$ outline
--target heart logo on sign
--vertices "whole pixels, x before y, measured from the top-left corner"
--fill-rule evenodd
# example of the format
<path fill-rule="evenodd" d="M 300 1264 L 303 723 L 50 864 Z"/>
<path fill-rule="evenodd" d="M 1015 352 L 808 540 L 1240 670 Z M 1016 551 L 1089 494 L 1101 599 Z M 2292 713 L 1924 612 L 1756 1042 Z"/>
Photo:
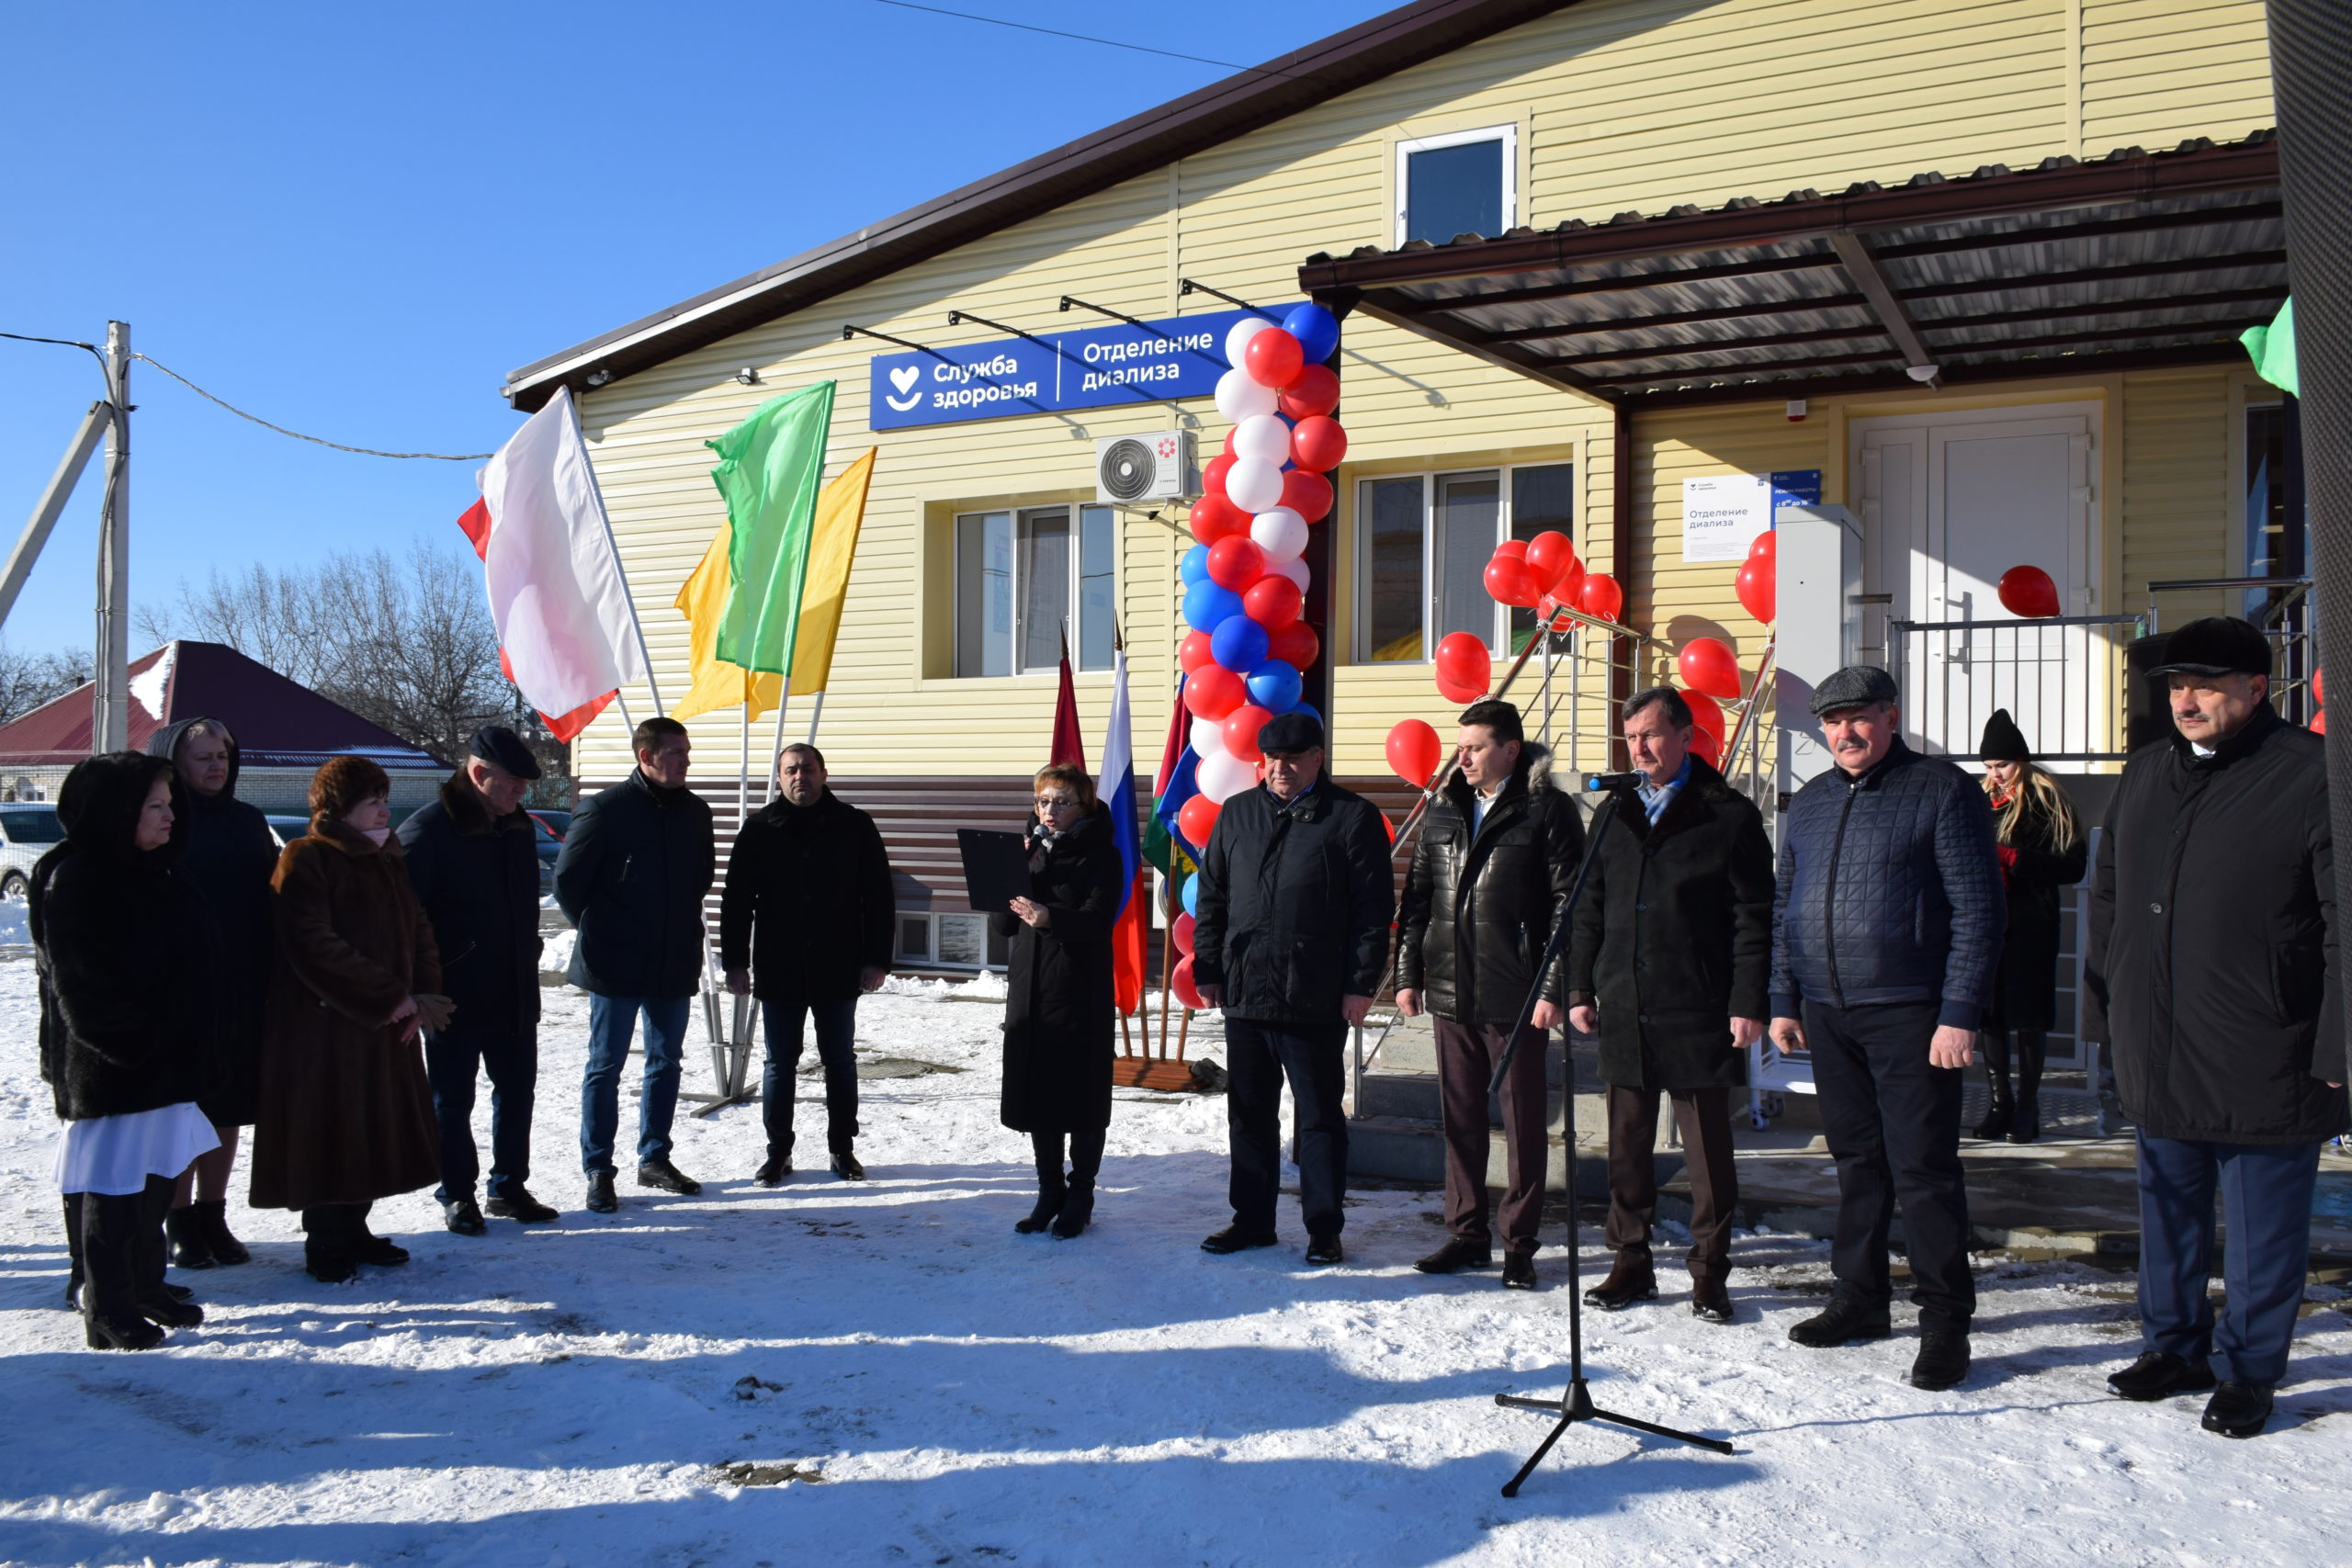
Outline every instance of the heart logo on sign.
<path fill-rule="evenodd" d="M 920 378 L 920 367 L 915 366 L 907 366 L 893 369 L 888 373 L 890 380 L 899 393 L 905 394 Z"/>

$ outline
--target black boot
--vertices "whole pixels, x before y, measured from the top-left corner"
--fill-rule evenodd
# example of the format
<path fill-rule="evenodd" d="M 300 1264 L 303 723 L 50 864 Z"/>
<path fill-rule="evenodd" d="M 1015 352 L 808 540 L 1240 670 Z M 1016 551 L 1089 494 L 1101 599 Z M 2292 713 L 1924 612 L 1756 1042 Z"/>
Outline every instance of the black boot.
<path fill-rule="evenodd" d="M 1067 1195 L 1051 1226 L 1054 1235 L 1065 1239 L 1073 1238 L 1082 1234 L 1091 1221 L 1094 1200 L 1094 1183 L 1091 1178 L 1073 1178 L 1069 1183 Z"/>
<path fill-rule="evenodd" d="M 230 1231 L 225 1219 L 226 1201 L 215 1201 L 192 1204 L 187 1212 L 195 1216 L 195 1227 L 208 1241 L 213 1262 L 221 1266 L 239 1266 L 252 1261 L 249 1249 Z"/>
<path fill-rule="evenodd" d="M 64 1194 L 62 1202 L 69 1253 L 69 1276 L 65 1290 L 65 1304 L 68 1309 L 78 1312 L 82 1309 L 82 1288 L 85 1278 L 82 1208 L 85 1195 L 78 1193 Z"/>
<path fill-rule="evenodd" d="M 1611 1273 L 1601 1283 L 1587 1289 L 1582 1299 L 1587 1305 L 1607 1312 L 1620 1311 L 1638 1302 L 1656 1298 L 1657 1291 L 1652 1258 L 1647 1247 L 1625 1247 L 1617 1252 Z"/>
<path fill-rule="evenodd" d="M 1025 1235 L 1041 1233 L 1049 1228 L 1059 1213 L 1069 1190 L 1064 1172 L 1063 1138 L 1059 1133 L 1033 1132 L 1031 1135 L 1038 1190 L 1037 1201 L 1028 1216 L 1015 1222 L 1016 1232 Z"/>
<path fill-rule="evenodd" d="M 83 1250 L 86 1280 L 83 1298 L 86 1344 L 96 1349 L 146 1349 L 164 1341 L 164 1332 L 143 1317 L 139 1307 L 142 1268 L 140 1225 L 143 1194 L 115 1195 L 90 1193 L 82 1195 Z"/>
<path fill-rule="evenodd" d="M 173 1267 L 192 1270 L 211 1269 L 216 1262 L 209 1235 L 198 1222 L 194 1206 L 169 1210 L 165 1224 L 170 1244 L 170 1262 Z"/>
<path fill-rule="evenodd" d="M 364 1233 L 364 1222 L 350 1213 L 354 1205 L 321 1205 L 301 1211 L 305 1242 L 306 1269 L 313 1279 L 325 1283 L 341 1283 L 356 1276 L 356 1232 Z"/>
<path fill-rule="evenodd" d="M 1973 1129 L 1973 1137 L 1983 1140 L 1998 1140 L 2010 1135 L 2016 1108 L 2009 1084 L 2007 1038 L 2005 1031 L 1985 1031 L 1981 1036 L 1991 1103 L 1986 1117 Z"/>
<path fill-rule="evenodd" d="M 2041 1031 L 2018 1031 L 2018 1086 L 2015 1124 L 2007 1135 L 2012 1144 L 2030 1144 L 2038 1141 L 2040 1130 L 2038 1094 L 2046 1055 L 2047 1036 Z"/>

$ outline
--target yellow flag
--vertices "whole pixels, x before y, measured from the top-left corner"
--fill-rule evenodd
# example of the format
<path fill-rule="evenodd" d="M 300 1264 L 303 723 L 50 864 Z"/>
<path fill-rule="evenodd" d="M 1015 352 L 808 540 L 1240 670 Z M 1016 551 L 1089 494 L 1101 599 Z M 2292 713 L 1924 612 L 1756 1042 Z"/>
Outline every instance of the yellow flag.
<path fill-rule="evenodd" d="M 679 592 L 673 604 L 689 621 L 691 689 L 669 716 L 682 720 L 750 701 L 750 717 L 755 719 L 775 709 L 780 696 L 782 678 L 775 673 L 753 674 L 717 658 L 716 644 L 731 582 L 729 565 L 731 525 L 723 522 L 698 566 Z"/>
<path fill-rule="evenodd" d="M 825 689 L 842 617 L 851 569 L 877 450 L 870 449 L 823 488 L 817 500 L 795 646 L 787 665 L 794 691 L 812 694 Z"/>

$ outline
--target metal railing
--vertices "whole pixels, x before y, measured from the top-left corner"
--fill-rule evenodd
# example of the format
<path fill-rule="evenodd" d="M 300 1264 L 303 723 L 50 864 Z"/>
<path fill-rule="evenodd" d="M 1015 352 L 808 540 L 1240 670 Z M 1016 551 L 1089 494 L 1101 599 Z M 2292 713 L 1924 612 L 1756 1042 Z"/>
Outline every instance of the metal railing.
<path fill-rule="evenodd" d="M 2311 577 L 2241 577 L 2152 581 L 2149 585 L 2148 631 L 2164 630 L 2160 617 L 2160 596 L 2196 593 L 2245 595 L 2238 613 L 2259 628 L 2273 643 L 2272 702 L 2281 716 L 2295 725 L 2308 725 L 2320 708 L 2312 692 L 2312 676 L 2319 667 L 2318 606 Z"/>
<path fill-rule="evenodd" d="M 2112 615 L 1928 623 L 1890 620 L 1889 649 L 1907 738 L 1931 754 L 1973 756 L 1984 725 L 1997 710 L 2008 710 L 2041 761 L 2120 761 L 2124 756 L 2125 648 L 2146 629 L 2143 615 Z"/>

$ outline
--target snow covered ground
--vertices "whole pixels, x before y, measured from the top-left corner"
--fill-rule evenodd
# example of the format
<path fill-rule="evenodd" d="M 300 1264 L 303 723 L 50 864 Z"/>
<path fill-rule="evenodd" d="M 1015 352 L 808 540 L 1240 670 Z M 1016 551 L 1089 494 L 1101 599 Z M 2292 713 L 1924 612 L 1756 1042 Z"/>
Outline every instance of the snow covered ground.
<path fill-rule="evenodd" d="M 1817 1353 L 1784 1338 L 1826 1288 L 1822 1246 L 1769 1235 L 1738 1242 L 1736 1327 L 1698 1325 L 1679 1299 L 1589 1323 L 1594 1394 L 1605 1405 L 1730 1438 L 1728 1459 L 1600 1426 L 1574 1430 L 1515 1502 L 1497 1491 L 1548 1424 L 1492 1404 L 1497 1391 L 1556 1393 L 1567 1358 L 1564 1252 L 1545 1249 L 1543 1292 L 1504 1294 L 1492 1273 L 1431 1281 L 1408 1267 L 1438 1238 L 1435 1195 L 1376 1190 L 1352 1200 L 1345 1269 L 1305 1270 L 1292 1213 L 1283 1249 L 1212 1259 L 1193 1244 L 1224 1218 L 1221 1100 L 1122 1096 L 1096 1229 L 1074 1242 L 1013 1234 L 1031 1195 L 1023 1146 L 995 1122 L 996 999 L 914 986 L 864 1004 L 860 1049 L 909 1066 L 865 1083 L 868 1185 L 806 1172 L 777 1192 L 747 1181 L 763 1148 L 755 1111 L 681 1122 L 677 1163 L 709 1184 L 695 1200 L 624 1191 L 617 1216 L 581 1213 L 572 1108 L 586 1026 L 584 997 L 549 992 L 534 1187 L 570 1211 L 558 1226 L 451 1237 L 423 1193 L 379 1205 L 377 1224 L 415 1249 L 412 1265 L 329 1288 L 307 1279 L 292 1216 L 231 1211 L 256 1262 L 194 1277 L 212 1319 L 145 1356 L 91 1354 L 64 1311 L 58 1208 L 47 1179 L 53 1120 L 34 1068 L 30 963 L 0 961 L 0 1335 L 10 1416 L 0 1431 L 0 1560 L 14 1563 L 844 1564 L 2312 1563 L 2352 1562 L 2352 1303 L 2314 1302 L 2272 1435 L 2236 1444 L 2198 1431 L 2199 1402 L 2123 1405 L 2099 1382 L 2133 1347 L 2130 1277 L 2061 1264 L 1987 1264 L 1976 1373 L 1962 1390 L 1924 1394 L 1903 1383 L 1914 1339 Z"/>

